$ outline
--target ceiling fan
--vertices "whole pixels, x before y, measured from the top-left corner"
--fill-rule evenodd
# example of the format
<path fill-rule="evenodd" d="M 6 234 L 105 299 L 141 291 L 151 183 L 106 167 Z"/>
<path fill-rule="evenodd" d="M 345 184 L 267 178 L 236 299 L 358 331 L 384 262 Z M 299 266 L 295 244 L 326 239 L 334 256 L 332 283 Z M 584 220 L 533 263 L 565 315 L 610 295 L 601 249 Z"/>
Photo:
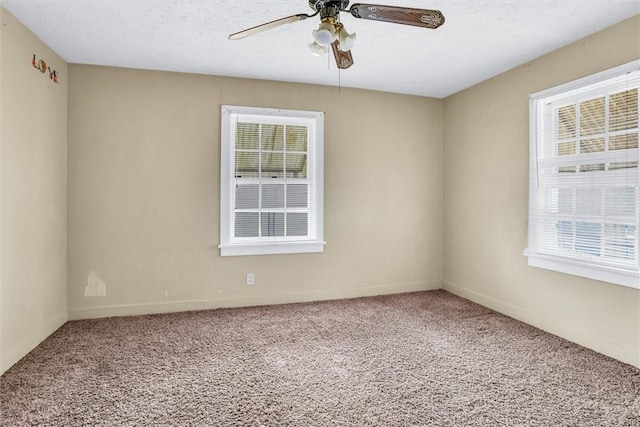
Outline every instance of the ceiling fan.
<path fill-rule="evenodd" d="M 316 12 L 312 14 L 297 14 L 255 26 L 230 35 L 228 39 L 233 40 L 241 39 L 280 26 L 320 15 L 320 26 L 312 32 L 314 40 L 309 46 L 312 52 L 318 56 L 328 52 L 328 46 L 331 45 L 338 68 L 343 69 L 349 68 L 354 63 L 351 50 L 356 37 L 355 33 L 349 34 L 340 20 L 340 12 L 349 12 L 353 17 L 369 20 L 409 25 L 433 29 L 437 28 L 443 24 L 445 19 L 440 11 L 393 6 L 357 3 L 348 8 L 350 0 L 308 0 L 309 7 Z"/>

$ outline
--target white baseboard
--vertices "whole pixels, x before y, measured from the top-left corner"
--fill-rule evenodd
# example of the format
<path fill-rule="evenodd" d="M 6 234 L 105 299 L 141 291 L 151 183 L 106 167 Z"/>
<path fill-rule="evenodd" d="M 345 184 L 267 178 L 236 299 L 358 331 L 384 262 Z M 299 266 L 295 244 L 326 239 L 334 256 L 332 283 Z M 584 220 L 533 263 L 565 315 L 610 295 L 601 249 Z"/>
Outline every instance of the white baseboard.
<path fill-rule="evenodd" d="M 465 288 L 447 281 L 442 281 L 442 288 L 451 293 L 472 301 L 513 318 L 603 354 L 634 366 L 640 368 L 640 356 L 638 349 L 627 346 L 560 321 L 552 317 L 506 303 L 483 294 Z"/>
<path fill-rule="evenodd" d="M 25 356 L 59 328 L 68 320 L 67 311 L 60 313 L 19 342 L 10 348 L 0 356 L 0 376 L 12 366 Z"/>
<path fill-rule="evenodd" d="M 235 307 L 241 307 L 292 303 L 352 298 L 381 295 L 440 289 L 441 282 L 436 281 L 432 282 L 420 282 L 397 285 L 391 285 L 375 287 L 355 288 L 325 291 L 311 291 L 282 294 L 241 297 L 206 300 L 196 300 L 157 302 L 138 304 L 129 304 L 70 309 L 68 312 L 69 320 L 76 320 L 96 318 L 153 314 Z"/>

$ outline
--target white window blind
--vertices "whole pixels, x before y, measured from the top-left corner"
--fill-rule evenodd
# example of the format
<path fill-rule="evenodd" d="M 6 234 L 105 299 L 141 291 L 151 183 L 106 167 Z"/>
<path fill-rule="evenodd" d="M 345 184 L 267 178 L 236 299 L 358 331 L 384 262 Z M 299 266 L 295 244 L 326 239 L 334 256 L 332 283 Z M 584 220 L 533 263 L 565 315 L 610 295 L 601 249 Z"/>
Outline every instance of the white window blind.
<path fill-rule="evenodd" d="M 222 255 L 268 254 L 322 251 L 322 154 L 322 113 L 242 107 L 223 106 L 222 112 L 221 245 Z"/>
<path fill-rule="evenodd" d="M 639 287 L 639 226 L 640 176 L 638 172 L 639 104 L 640 70 L 637 62 L 545 91 L 531 96 L 530 192 L 528 257 L 530 265 L 551 269 L 633 287 Z"/>

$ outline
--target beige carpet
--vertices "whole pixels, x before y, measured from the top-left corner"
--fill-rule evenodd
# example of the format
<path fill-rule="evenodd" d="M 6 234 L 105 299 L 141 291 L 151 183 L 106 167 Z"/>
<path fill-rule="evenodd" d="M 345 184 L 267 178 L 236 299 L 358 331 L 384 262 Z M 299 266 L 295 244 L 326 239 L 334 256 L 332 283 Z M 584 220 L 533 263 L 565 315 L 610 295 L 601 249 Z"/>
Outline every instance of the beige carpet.
<path fill-rule="evenodd" d="M 338 301 L 69 322 L 1 377 L 0 423 L 4 426 L 107 426 L 440 426 L 640 426 L 640 370 L 568 342 L 443 291 L 416 293 Z"/>

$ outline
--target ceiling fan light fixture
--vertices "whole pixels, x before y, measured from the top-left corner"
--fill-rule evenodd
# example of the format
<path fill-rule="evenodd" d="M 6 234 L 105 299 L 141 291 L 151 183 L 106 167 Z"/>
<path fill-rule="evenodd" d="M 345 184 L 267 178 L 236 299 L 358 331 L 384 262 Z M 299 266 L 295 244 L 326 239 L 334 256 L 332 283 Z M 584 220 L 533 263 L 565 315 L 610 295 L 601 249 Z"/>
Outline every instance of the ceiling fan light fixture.
<path fill-rule="evenodd" d="M 336 29 L 333 23 L 327 22 L 321 22 L 317 30 L 314 30 L 312 33 L 315 42 L 322 46 L 327 46 L 331 44 L 337 37 L 336 33 Z"/>
<path fill-rule="evenodd" d="M 314 41 L 308 45 L 312 53 L 317 56 L 321 56 L 327 53 L 328 52 L 328 48 L 327 46 L 323 46 Z"/>
<path fill-rule="evenodd" d="M 439 10 L 420 9 L 400 6 L 392 6 L 356 3 L 349 7 L 350 0 L 307 0 L 313 14 L 302 13 L 278 19 L 258 25 L 230 35 L 228 39 L 235 40 L 295 22 L 319 16 L 321 22 L 316 30 L 312 31 L 314 41 L 308 45 L 313 54 L 320 56 L 327 53 L 330 45 L 339 69 L 347 69 L 354 64 L 351 50 L 355 42 L 356 34 L 349 34 L 341 23 L 340 16 L 342 12 L 349 13 L 353 18 L 414 26 L 425 28 L 435 29 L 444 24 L 445 18 Z"/>
<path fill-rule="evenodd" d="M 343 25 L 340 26 L 338 33 L 338 37 L 340 49 L 344 51 L 350 51 L 353 46 L 355 42 L 356 37 L 356 33 L 349 34 Z"/>

